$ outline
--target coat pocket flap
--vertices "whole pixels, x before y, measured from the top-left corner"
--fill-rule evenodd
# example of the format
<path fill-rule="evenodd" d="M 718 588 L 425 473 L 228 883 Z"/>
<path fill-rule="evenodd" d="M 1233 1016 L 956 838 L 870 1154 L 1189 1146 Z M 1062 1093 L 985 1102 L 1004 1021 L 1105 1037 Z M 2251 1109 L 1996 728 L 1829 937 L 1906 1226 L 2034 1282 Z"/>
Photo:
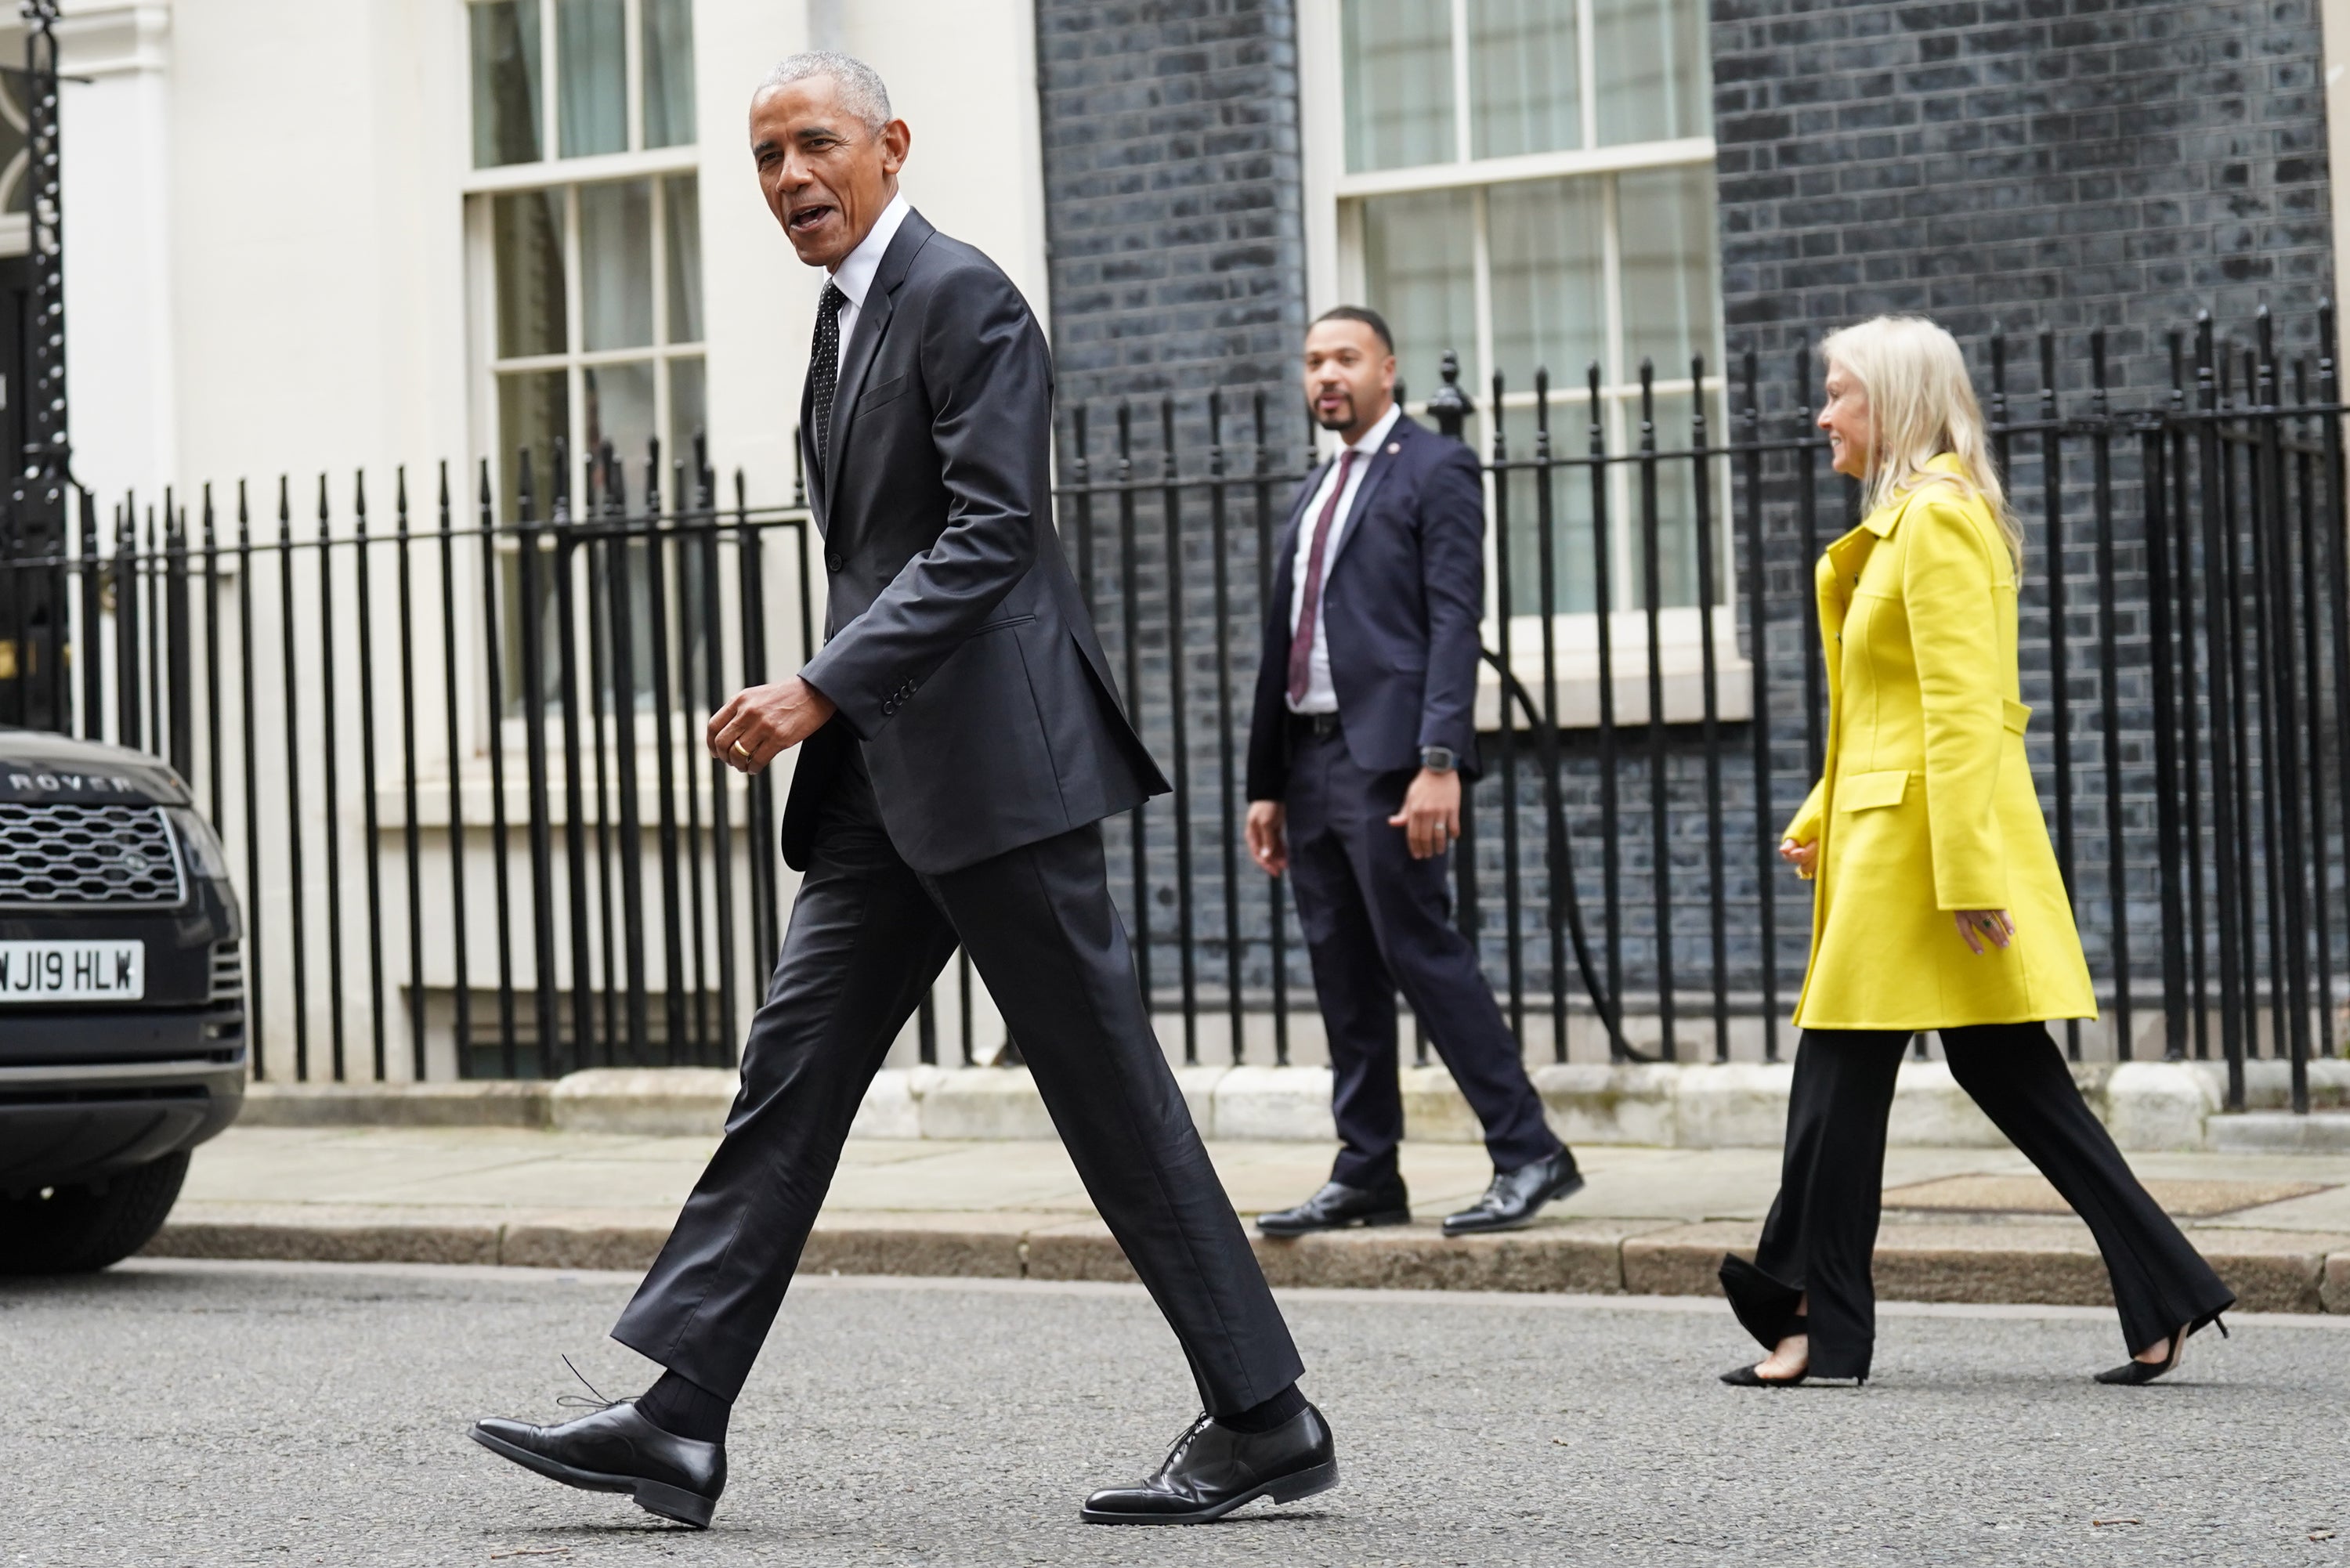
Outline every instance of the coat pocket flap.
<path fill-rule="evenodd" d="M 1911 776 L 1908 770 L 1896 770 L 1849 775 L 1839 781 L 1835 793 L 1836 806 L 1847 813 L 1897 805 L 1904 799 Z"/>
<path fill-rule="evenodd" d="M 2022 735 L 2026 731 L 2033 709 L 2029 706 L 2014 701 L 2002 699 L 2002 713 L 2003 726 L 2007 731 Z"/>
<path fill-rule="evenodd" d="M 901 375 L 869 387 L 859 399 L 858 406 L 860 410 L 868 410 L 896 399 L 905 391 L 907 378 Z"/>

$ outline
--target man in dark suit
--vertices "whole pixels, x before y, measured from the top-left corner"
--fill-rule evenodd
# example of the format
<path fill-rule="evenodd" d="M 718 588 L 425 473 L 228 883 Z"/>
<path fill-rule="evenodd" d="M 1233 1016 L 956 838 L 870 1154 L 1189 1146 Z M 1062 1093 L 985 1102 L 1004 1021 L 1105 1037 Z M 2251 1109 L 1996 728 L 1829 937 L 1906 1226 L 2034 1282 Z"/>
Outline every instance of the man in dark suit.
<path fill-rule="evenodd" d="M 1328 1183 L 1298 1207 L 1259 1217 L 1260 1230 L 1275 1236 L 1409 1220 L 1409 1196 L 1397 1160 L 1402 1127 L 1395 998 L 1399 988 L 1483 1126 L 1496 1176 L 1480 1202 L 1444 1220 L 1447 1235 L 1517 1229 L 1583 1183 L 1571 1155 L 1554 1135 L 1471 947 L 1449 919 L 1446 872 L 1459 831 L 1461 772 L 1476 769 L 1474 711 L 1483 597 L 1483 504 L 1479 464 L 1468 448 L 1420 428 L 1395 405 L 1393 339 L 1375 311 L 1339 306 L 1311 327 L 1305 355 L 1305 390 L 1316 422 L 1337 434 L 1342 451 L 1305 480 L 1278 541 L 1247 757 L 1248 837 L 1253 856 L 1271 874 L 1291 871 L 1329 1043 L 1340 1153 Z"/>
<path fill-rule="evenodd" d="M 1014 1034 L 1087 1189 L 1181 1343 L 1206 1408 L 1154 1478 L 1090 1497 L 1082 1516 L 1103 1523 L 1203 1522 L 1262 1496 L 1284 1502 L 1336 1483 L 1329 1428 L 1295 1387 L 1301 1361 L 1153 1034 L 1107 879 L 1098 821 L 1169 787 L 1124 715 L 1102 650 L 1051 524 L 1048 455 L 1052 373 L 1045 338 L 1014 285 L 982 253 L 937 233 L 896 191 L 911 137 L 869 67 L 827 53 L 785 60 L 753 100 L 750 139 L 766 201 L 802 262 L 827 268 L 801 420 L 804 456 L 828 577 L 827 643 L 795 678 L 743 691 L 709 721 L 711 753 L 752 774 L 802 745 L 783 827 L 785 857 L 805 875 L 767 999 L 753 1022 L 724 1138 L 613 1335 L 668 1369 L 644 1396 L 554 1428 L 484 1420 L 473 1435 L 504 1456 L 576 1486 L 630 1491 L 650 1511 L 705 1525 L 723 1483 L 725 1420 L 777 1313 L 865 1090 L 902 1027 L 959 942 L 969 953 Z"/>

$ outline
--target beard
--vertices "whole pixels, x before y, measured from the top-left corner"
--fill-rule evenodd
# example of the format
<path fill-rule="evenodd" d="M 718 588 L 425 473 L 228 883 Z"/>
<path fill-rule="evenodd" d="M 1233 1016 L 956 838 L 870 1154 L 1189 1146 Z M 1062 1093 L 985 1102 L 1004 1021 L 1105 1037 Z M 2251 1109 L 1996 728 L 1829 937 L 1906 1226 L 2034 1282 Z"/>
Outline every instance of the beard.
<path fill-rule="evenodd" d="M 1355 400 L 1347 395 L 1338 414 L 1326 416 L 1313 400 L 1309 400 L 1308 409 L 1309 416 L 1319 428 L 1330 431 L 1343 431 L 1352 426 L 1356 419 Z"/>

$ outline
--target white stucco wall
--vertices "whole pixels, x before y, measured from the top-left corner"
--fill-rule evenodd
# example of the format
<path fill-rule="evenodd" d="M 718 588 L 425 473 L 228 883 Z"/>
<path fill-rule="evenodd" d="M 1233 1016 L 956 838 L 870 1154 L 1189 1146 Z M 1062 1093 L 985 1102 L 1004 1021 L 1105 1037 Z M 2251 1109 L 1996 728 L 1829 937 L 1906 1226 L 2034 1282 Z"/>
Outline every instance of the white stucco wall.
<path fill-rule="evenodd" d="M 70 0 L 61 39 L 64 86 L 69 392 L 79 477 L 109 501 L 135 487 L 143 504 L 213 481 L 230 529 L 236 481 L 253 481 L 256 540 L 276 538 L 276 476 L 292 476 L 296 539 L 315 537 L 317 476 L 329 474 L 337 534 L 348 534 L 353 472 L 368 472 L 374 532 L 388 532 L 392 469 L 406 465 L 429 525 L 430 472 L 441 459 L 466 473 L 494 422 L 467 315 L 484 296 L 469 272 L 464 196 L 471 160 L 468 41 L 463 0 Z M 722 470 L 743 469 L 754 505 L 789 500 L 795 423 L 819 280 L 799 265 L 760 200 L 743 131 L 751 91 L 776 59 L 817 39 L 863 54 L 881 70 L 915 136 L 905 187 L 932 222 L 994 254 L 1044 315 L 1046 272 L 1030 0 L 698 0 L 695 17 L 701 202 L 712 456 Z M 260 613 L 255 709 L 263 873 L 248 901 L 261 919 L 272 1071 L 288 1070 L 294 891 L 283 846 L 289 757 L 300 759 L 313 1075 L 330 1022 L 318 932 L 328 901 L 321 849 L 330 831 L 341 848 L 347 1033 L 366 1039 L 363 884 L 351 553 L 339 550 L 335 687 L 321 691 L 315 556 L 300 557 L 292 612 L 304 657 L 290 720 L 277 649 L 278 562 L 257 556 L 249 587 Z M 373 587 L 380 789 L 391 1076 L 406 1076 L 406 955 L 395 669 L 388 640 L 398 606 L 382 555 Z M 430 598 L 416 673 L 429 988 L 449 984 L 447 784 L 438 609 Z M 482 670 L 459 668 L 469 965 L 474 988 L 492 983 L 495 920 L 485 742 L 492 731 Z M 477 659 L 481 582 L 470 543 L 457 560 L 460 658 Z M 506 741 L 515 874 L 527 886 L 518 724 Z M 327 714 L 338 714 L 343 794 L 330 826 L 318 779 Z M 226 822 L 232 862 L 244 867 L 242 764 L 230 751 Z M 433 1002 L 433 1076 L 451 1073 L 444 989 Z M 793 564 L 769 555 L 769 604 L 796 603 Z M 516 932 L 517 983 L 530 984 L 526 907 Z M 771 655 L 789 668 L 796 628 L 770 632 Z M 232 736 L 241 725 L 233 665 L 224 682 Z M 419 591 L 438 594 L 427 551 Z M 951 982 L 941 1027 L 953 1039 Z"/>

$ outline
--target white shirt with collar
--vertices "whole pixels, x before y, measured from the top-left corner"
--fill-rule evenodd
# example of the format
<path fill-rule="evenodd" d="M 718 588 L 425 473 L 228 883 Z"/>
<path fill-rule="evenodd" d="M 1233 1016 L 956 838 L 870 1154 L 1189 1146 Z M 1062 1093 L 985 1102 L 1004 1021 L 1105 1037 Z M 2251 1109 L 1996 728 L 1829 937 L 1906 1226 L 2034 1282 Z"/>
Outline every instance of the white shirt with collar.
<path fill-rule="evenodd" d="M 865 238 L 833 271 L 829 282 L 840 289 L 847 301 L 837 315 L 844 369 L 863 301 L 871 288 L 889 244 L 911 209 L 901 191 L 894 194 Z"/>
<path fill-rule="evenodd" d="M 1347 468 L 1346 485 L 1325 545 L 1322 575 L 1323 591 L 1317 601 L 1305 695 L 1302 700 L 1289 701 L 1291 711 L 1301 713 L 1336 713 L 1339 708 L 1331 673 L 1324 610 L 1327 600 L 1327 585 L 1347 533 L 1352 508 L 1372 458 L 1387 441 L 1401 414 L 1400 405 L 1391 403 L 1386 414 L 1350 449 L 1358 455 Z M 1340 466 L 1336 459 L 1303 512 L 1292 569 L 1293 592 L 1288 618 L 1293 641 L 1302 612 L 1316 524 L 1338 480 Z"/>

